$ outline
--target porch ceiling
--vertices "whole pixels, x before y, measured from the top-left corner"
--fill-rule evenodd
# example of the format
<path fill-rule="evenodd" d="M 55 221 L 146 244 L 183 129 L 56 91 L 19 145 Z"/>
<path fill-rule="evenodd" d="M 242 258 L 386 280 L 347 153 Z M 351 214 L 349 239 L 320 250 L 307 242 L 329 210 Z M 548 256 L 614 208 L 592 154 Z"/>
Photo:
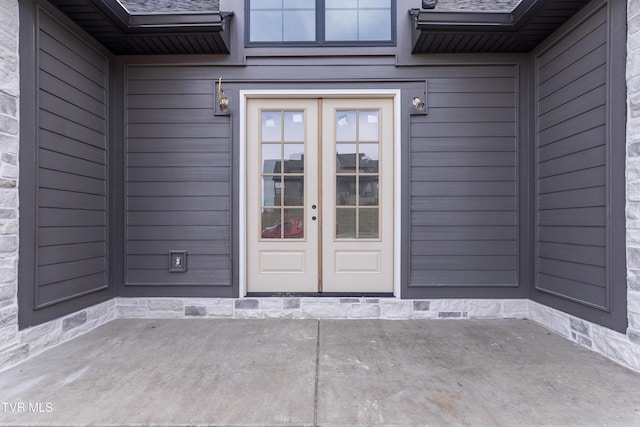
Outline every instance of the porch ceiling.
<path fill-rule="evenodd" d="M 511 11 L 475 11 L 428 9 L 413 9 L 409 11 L 416 21 L 413 33 L 413 53 L 449 53 L 472 52 L 482 53 L 527 52 L 531 50 L 589 2 L 588 0 L 523 0 Z"/>
<path fill-rule="evenodd" d="M 231 19 L 232 14 L 211 10 L 186 11 L 179 8 L 172 11 L 131 12 L 116 0 L 49 0 L 57 7 L 97 40 L 115 54 L 224 54 L 229 53 L 228 33 L 225 29 L 225 22 Z"/>

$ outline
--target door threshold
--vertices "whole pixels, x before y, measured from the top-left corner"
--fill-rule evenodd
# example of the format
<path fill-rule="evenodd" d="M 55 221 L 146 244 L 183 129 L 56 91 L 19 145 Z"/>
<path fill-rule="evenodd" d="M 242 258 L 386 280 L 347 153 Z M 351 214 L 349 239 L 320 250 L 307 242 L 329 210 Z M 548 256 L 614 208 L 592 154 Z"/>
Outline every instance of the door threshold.
<path fill-rule="evenodd" d="M 363 297 L 368 298 L 394 298 L 393 293 L 383 293 L 349 292 L 250 292 L 246 294 L 246 298 L 262 298 L 275 297 L 279 298 L 296 297 L 296 298 L 312 297 L 355 298 Z"/>

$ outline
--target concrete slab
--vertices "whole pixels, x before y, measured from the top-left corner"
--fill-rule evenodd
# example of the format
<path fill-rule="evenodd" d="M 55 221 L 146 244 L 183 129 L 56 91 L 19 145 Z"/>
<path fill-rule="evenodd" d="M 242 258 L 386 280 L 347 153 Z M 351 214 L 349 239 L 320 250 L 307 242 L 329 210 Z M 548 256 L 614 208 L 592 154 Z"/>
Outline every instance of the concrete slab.
<path fill-rule="evenodd" d="M 341 320 L 145 320 L 119 319 L 46 352 L 0 374 L 0 425 L 469 425 L 512 426 L 516 425 L 619 426 L 640 425 L 640 376 L 527 321 L 505 321 L 427 320 L 423 321 Z"/>

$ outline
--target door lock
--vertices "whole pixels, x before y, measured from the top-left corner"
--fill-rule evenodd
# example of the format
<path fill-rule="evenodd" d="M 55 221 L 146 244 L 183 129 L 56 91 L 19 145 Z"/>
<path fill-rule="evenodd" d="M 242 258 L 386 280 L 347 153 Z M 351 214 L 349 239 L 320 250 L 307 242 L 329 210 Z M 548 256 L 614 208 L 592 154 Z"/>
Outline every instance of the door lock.
<path fill-rule="evenodd" d="M 314 205 L 316 204 L 312 205 L 312 209 L 316 210 L 314 209 L 316 209 L 316 205 Z"/>
<path fill-rule="evenodd" d="M 316 216 L 312 216 L 312 220 L 314 221 L 318 218 Z"/>

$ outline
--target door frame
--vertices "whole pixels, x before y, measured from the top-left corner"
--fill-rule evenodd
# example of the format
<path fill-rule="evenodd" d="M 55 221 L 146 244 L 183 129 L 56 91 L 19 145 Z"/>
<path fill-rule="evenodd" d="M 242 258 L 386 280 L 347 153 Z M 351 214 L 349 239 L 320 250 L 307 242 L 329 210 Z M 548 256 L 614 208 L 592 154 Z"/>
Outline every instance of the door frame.
<path fill-rule="evenodd" d="M 251 98 L 275 99 L 280 98 L 353 98 L 358 99 L 389 98 L 393 99 L 394 108 L 394 228 L 393 251 L 394 255 L 393 292 L 394 297 L 400 298 L 401 266 L 401 216 L 402 198 L 401 163 L 401 89 L 332 90 L 304 89 L 297 90 L 239 90 L 239 209 L 239 298 L 245 298 L 247 293 L 246 275 L 247 261 L 247 246 L 246 175 L 246 142 L 247 100 Z"/>

